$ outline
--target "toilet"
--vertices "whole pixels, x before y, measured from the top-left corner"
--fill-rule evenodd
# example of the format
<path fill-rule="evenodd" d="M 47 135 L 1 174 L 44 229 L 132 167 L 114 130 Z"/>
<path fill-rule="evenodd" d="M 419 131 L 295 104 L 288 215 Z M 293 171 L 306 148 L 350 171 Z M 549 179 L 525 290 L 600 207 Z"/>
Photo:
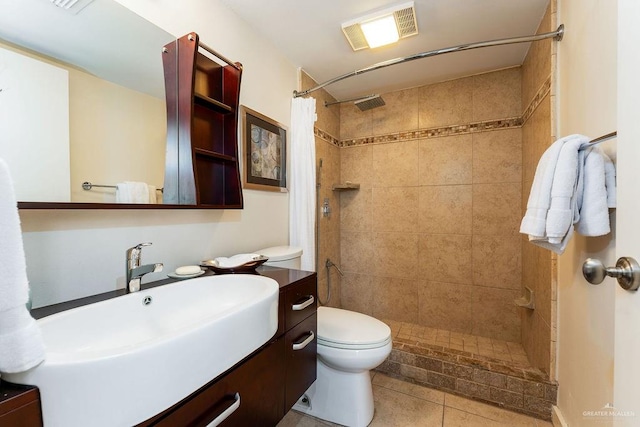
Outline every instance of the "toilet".
<path fill-rule="evenodd" d="M 300 400 L 294 405 L 293 409 L 321 419 L 351 427 L 364 427 L 370 423 L 374 414 L 374 407 L 370 371 L 381 364 L 390 354 L 392 345 L 390 328 L 384 323 L 372 317 L 357 312 L 327 307 L 318 307 L 317 356 L 317 379 Z"/>
<path fill-rule="evenodd" d="M 371 380 L 369 371 L 380 365 L 389 355 L 392 349 L 391 330 L 386 324 L 370 316 L 351 311 L 327 307 L 319 307 L 317 311 L 317 379 L 292 408 L 298 411 L 331 422 L 351 427 L 364 427 L 370 423 L 374 414 L 374 405 Z M 281 246 L 272 248 L 267 248 L 256 252 L 269 257 L 268 265 L 299 269 L 302 249 L 294 247 Z"/>
<path fill-rule="evenodd" d="M 293 246 L 278 246 L 274 247 L 269 247 L 256 251 L 255 253 L 265 256 L 269 258 L 265 263 L 265 265 L 299 270 L 301 267 L 301 256 L 303 252 L 301 248 Z"/>

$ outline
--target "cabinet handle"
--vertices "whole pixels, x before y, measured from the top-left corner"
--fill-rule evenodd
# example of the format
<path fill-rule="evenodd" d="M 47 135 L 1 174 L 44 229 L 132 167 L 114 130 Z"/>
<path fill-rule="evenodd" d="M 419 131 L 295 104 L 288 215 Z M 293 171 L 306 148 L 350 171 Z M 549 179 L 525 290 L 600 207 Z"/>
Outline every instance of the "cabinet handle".
<path fill-rule="evenodd" d="M 299 304 L 292 304 L 292 310 L 295 311 L 299 311 L 303 310 L 315 302 L 315 299 L 313 295 L 309 295 L 307 299 L 303 302 Z"/>
<path fill-rule="evenodd" d="M 305 347 L 315 339 L 315 335 L 313 331 L 309 331 L 309 334 L 306 339 L 305 338 L 302 342 L 294 343 L 293 342 L 292 349 L 295 351 L 304 349 Z"/>
<path fill-rule="evenodd" d="M 234 403 L 206 426 L 207 427 L 216 427 L 221 423 L 240 407 L 240 393 L 235 393 L 235 399 Z"/>

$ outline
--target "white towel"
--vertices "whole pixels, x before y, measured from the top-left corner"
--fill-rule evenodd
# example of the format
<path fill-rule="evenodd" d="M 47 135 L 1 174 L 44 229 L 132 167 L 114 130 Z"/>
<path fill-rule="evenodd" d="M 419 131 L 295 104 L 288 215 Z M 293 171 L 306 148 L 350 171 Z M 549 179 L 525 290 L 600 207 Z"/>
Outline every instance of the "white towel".
<path fill-rule="evenodd" d="M 253 254 L 238 254 L 231 257 L 219 257 L 214 259 L 214 260 L 220 268 L 231 268 L 238 267 L 247 263 L 261 258 L 261 255 L 251 253 Z"/>
<path fill-rule="evenodd" d="M 13 189 L 13 184 L 6 163 L 0 158 L 0 303 L 0 372 L 11 373 L 26 371 L 42 362 L 45 356 L 44 343 L 37 323 L 30 315 L 25 306 L 28 299 L 28 282 L 26 274 L 26 265 L 17 205 Z"/>
<path fill-rule="evenodd" d="M 597 147 L 591 147 L 585 150 L 580 149 L 588 145 L 590 139 L 581 135 L 571 135 L 557 141 L 543 154 L 537 168 L 527 206 L 527 211 L 522 221 L 520 232 L 528 235 L 529 241 L 559 254 L 563 253 L 574 231 L 574 224 L 578 233 L 588 236 L 600 236 L 610 232 L 608 207 L 615 207 L 615 169 L 610 159 Z"/>
<path fill-rule="evenodd" d="M 557 243 L 550 243 L 547 237 L 528 236 L 530 242 L 536 245 L 554 252 L 560 254 L 564 253 L 565 250 L 569 241 L 573 235 L 574 229 L 572 225 L 568 230 L 566 235 Z"/>
<path fill-rule="evenodd" d="M 116 195 L 116 202 L 119 203 L 144 204 L 151 203 L 150 194 L 150 187 L 148 184 L 141 182 L 127 182 L 129 181 L 117 184 Z M 155 189 L 154 187 L 153 197 L 155 198 Z"/>
<path fill-rule="evenodd" d="M 610 176 L 608 179 L 605 164 L 608 163 L 612 169 L 613 164 L 606 154 L 598 147 L 594 147 L 585 151 L 584 182 L 584 189 L 581 206 L 579 219 L 576 224 L 576 231 L 582 235 L 587 236 L 601 236 L 610 233 L 609 202 L 615 203 L 615 169 L 609 170 L 609 175 L 613 175 L 613 183 Z"/>
<path fill-rule="evenodd" d="M 148 185 L 148 203 L 153 204 L 157 204 L 157 191 L 156 187 L 152 185 Z"/>
<path fill-rule="evenodd" d="M 521 223 L 520 232 L 531 236 L 534 238 L 542 239 L 546 238 L 547 216 L 551 203 L 551 196 L 553 184 L 559 157 L 562 149 L 566 142 L 575 141 L 574 143 L 581 141 L 589 141 L 585 136 L 575 134 L 560 139 L 553 143 L 543 154 L 538 164 L 528 201 L 525 215 Z M 556 201 L 555 209 L 559 208 Z"/>
<path fill-rule="evenodd" d="M 615 208 L 617 204 L 616 177 L 616 172 L 615 167 L 611 159 L 607 155 L 603 153 L 604 157 L 605 167 L 605 184 L 607 191 L 607 204 L 609 208 Z"/>
<path fill-rule="evenodd" d="M 578 200 L 582 194 L 584 158 L 585 152 L 579 150 L 590 141 L 587 137 L 581 135 L 565 141 L 560 151 L 555 169 L 552 187 L 550 204 L 546 222 L 546 235 L 550 244 L 560 244 L 579 215 Z"/>

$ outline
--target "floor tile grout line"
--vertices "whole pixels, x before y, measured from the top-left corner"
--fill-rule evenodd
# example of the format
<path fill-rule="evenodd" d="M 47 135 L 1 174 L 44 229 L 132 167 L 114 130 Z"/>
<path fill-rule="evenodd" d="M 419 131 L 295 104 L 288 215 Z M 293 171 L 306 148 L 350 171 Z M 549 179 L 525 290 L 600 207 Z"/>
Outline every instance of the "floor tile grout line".
<path fill-rule="evenodd" d="M 462 399 L 471 401 L 472 402 L 490 406 L 492 410 L 504 411 L 513 416 L 520 417 L 529 418 L 537 426 L 539 421 L 543 421 L 538 419 L 521 413 L 515 412 L 505 408 L 494 407 L 485 403 L 479 402 L 472 399 L 460 396 L 457 396 Z M 458 407 L 452 406 L 447 404 L 447 396 L 449 395 L 456 396 L 448 393 L 445 393 L 445 397 L 443 405 L 446 409 L 446 407 L 466 413 L 472 415 L 476 416 L 495 422 L 503 424 L 504 423 L 500 420 L 483 415 L 476 412 L 471 412 L 468 410 L 462 409 Z"/>
<path fill-rule="evenodd" d="M 420 397 L 415 395 L 408 392 L 401 391 L 393 388 L 387 387 L 383 385 L 377 384 L 371 384 L 374 386 L 382 388 L 407 396 L 412 397 L 419 400 L 424 401 L 438 405 L 443 406 L 444 406 L 444 395 L 443 398 L 442 403 Z M 426 389 L 436 391 L 434 392 L 438 392 L 440 391 L 436 390 L 426 387 L 421 386 L 414 384 L 418 387 L 422 387 Z M 412 384 L 413 383 L 406 383 L 408 384 Z M 403 380 L 399 380 L 397 381 L 401 381 Z"/>

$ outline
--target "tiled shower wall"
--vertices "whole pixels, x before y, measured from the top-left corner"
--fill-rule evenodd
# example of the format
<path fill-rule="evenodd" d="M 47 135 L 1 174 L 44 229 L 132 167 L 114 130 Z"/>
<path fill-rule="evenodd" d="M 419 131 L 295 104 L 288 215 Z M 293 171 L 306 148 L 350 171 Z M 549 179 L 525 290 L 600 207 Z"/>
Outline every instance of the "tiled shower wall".
<path fill-rule="evenodd" d="M 330 258 L 347 272 L 342 285 L 336 270 L 331 271 L 332 293 L 330 305 L 360 311 L 374 316 L 418 323 L 427 326 L 522 342 L 533 366 L 553 375 L 555 360 L 555 257 L 522 239 L 520 251 L 516 242 L 520 211 L 514 215 L 515 207 L 525 207 L 538 159 L 555 137 L 552 120 L 554 44 L 548 40 L 532 44 L 521 70 L 517 68 L 382 95 L 388 105 L 363 113 L 350 104 L 325 108 L 323 102 L 335 100 L 323 90 L 317 91 L 316 156 L 323 159 L 319 203 L 328 198 L 333 212 L 328 218 L 319 216 L 320 226 L 318 279 L 320 298 L 326 299 L 326 258 Z M 536 294 L 536 311 L 516 309 L 511 301 L 521 294 L 520 286 L 529 286 Z M 537 32 L 555 30 L 555 1 L 551 2 Z M 331 184 L 349 180 L 362 184 L 359 192 L 331 192 Z M 302 72 L 302 90 L 317 84 Z M 522 183 L 520 192 L 513 184 Z"/>
<path fill-rule="evenodd" d="M 340 150 L 339 146 L 340 124 L 339 107 L 325 107 L 324 102 L 331 102 L 336 100 L 323 89 L 312 93 L 316 101 L 317 120 L 315 126 L 316 169 L 320 184 L 319 205 L 316 215 L 319 222 L 318 245 L 318 264 L 316 270 L 318 274 L 318 293 L 320 300 L 330 306 L 340 307 L 340 276 L 334 268 L 330 269 L 331 297 L 327 302 L 328 294 L 326 260 L 330 259 L 340 267 L 340 200 L 337 192 L 332 191 L 332 185 L 340 182 Z M 301 90 L 306 90 L 317 85 L 315 81 L 305 73 L 301 72 Z M 321 216 L 320 207 L 325 199 L 329 200 L 331 211 L 330 216 Z M 318 167 L 322 158 L 322 168 Z"/>
<path fill-rule="evenodd" d="M 523 167 L 522 208 L 524 212 L 538 162 L 542 154 L 555 138 L 555 131 L 552 120 L 555 101 L 554 83 L 555 43 L 548 39 L 532 44 L 522 67 L 522 108 L 525 112 L 523 118 L 524 122 L 522 130 L 523 146 Z M 532 311 L 523 309 L 521 313 L 522 331 L 522 343 L 532 365 L 550 375 L 551 380 L 555 377 L 556 327 L 556 256 L 551 252 L 530 244 L 523 235 L 522 244 L 522 270 L 523 285 L 534 291 L 536 308 Z M 552 0 L 541 22 L 538 33 L 550 32 L 556 29 L 556 3 Z"/>
<path fill-rule="evenodd" d="M 342 266 L 345 273 L 341 288 L 341 306 L 382 318 L 511 341 L 520 341 L 520 314 L 513 301 L 521 294 L 521 239 L 518 232 L 521 215 L 522 184 L 521 71 L 519 67 L 411 89 L 383 94 L 386 106 L 362 112 L 351 104 L 342 104 L 340 109 L 341 179 L 361 184 L 360 191 L 342 192 L 340 204 L 340 245 Z"/>

